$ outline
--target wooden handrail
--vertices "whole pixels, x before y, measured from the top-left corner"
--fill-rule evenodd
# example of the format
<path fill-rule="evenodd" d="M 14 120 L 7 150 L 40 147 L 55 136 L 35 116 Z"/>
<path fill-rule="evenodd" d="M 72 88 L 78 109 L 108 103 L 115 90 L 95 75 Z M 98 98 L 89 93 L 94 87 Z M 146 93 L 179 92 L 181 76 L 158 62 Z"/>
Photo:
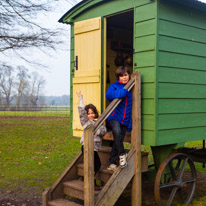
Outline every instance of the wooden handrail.
<path fill-rule="evenodd" d="M 119 99 L 117 98 L 113 100 L 106 109 L 101 115 L 96 122 L 94 126 L 94 133 L 96 132 L 108 117 L 112 112 L 118 105 L 122 100 L 123 99 Z M 132 78 L 125 86 L 124 89 L 127 89 L 129 91 L 132 89 L 135 83 L 135 79 Z"/>
<path fill-rule="evenodd" d="M 118 105 L 122 100 L 123 99 L 114 99 L 102 114 L 98 119 L 95 124 L 96 125 L 89 125 L 84 131 L 84 205 L 94 206 L 95 205 L 94 198 L 94 153 L 94 144 L 93 137 L 95 132 L 97 131 L 107 118 Z M 129 91 L 134 87 L 137 80 L 135 79 L 136 74 L 134 74 L 129 82 L 125 85 L 124 89 L 126 89 Z"/>

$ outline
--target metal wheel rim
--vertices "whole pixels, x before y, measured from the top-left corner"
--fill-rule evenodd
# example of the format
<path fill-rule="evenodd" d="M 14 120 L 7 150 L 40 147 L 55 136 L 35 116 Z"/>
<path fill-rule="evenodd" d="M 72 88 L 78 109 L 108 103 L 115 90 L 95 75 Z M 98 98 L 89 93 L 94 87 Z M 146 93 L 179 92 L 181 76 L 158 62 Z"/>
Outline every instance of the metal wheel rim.
<path fill-rule="evenodd" d="M 188 164 L 190 167 L 192 174 L 193 179 L 192 180 L 190 192 L 189 192 L 185 201 L 184 200 L 184 204 L 188 205 L 192 200 L 194 193 L 196 185 L 196 172 L 194 164 L 190 157 L 185 154 L 181 153 L 176 153 L 169 155 L 163 162 L 160 166 L 156 175 L 154 193 L 155 191 L 155 199 L 156 203 L 160 206 L 161 206 L 165 205 L 162 202 L 160 192 L 161 179 L 164 171 L 167 165 L 169 167 L 168 165 L 172 160 L 181 158 L 181 160 L 184 160 L 185 164 L 189 163 Z M 173 169 L 179 168 L 180 164 L 178 160 L 176 167 Z M 174 191 L 176 186 L 174 186 L 173 190 L 171 190 L 175 192 L 174 196 L 179 188 L 177 187 L 176 191 Z M 168 204 L 167 202 L 167 206 L 169 206 L 173 203 L 171 201 L 171 204 Z M 181 189 L 177 192 L 180 193 L 181 193 L 182 189 Z M 184 169 L 182 172 L 184 173 Z M 171 193 L 170 198 L 172 195 Z M 185 170 L 185 167 L 184 168 Z"/>

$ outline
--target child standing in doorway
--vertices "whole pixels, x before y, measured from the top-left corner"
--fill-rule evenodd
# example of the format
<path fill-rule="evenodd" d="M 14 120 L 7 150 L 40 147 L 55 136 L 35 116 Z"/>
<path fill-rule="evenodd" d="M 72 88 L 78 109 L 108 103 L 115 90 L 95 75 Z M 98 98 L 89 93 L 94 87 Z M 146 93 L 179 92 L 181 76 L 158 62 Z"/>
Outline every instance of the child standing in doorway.
<path fill-rule="evenodd" d="M 93 104 L 89 104 L 85 106 L 83 102 L 83 96 L 81 93 L 81 91 L 76 93 L 79 99 L 79 104 L 78 109 L 80 120 L 80 122 L 83 128 L 83 130 L 87 128 L 87 126 L 92 124 L 93 126 L 95 123 L 95 119 L 99 117 L 98 112 L 96 108 Z M 99 170 L 101 166 L 101 162 L 99 157 L 98 152 L 101 148 L 102 144 L 102 138 L 106 133 L 107 130 L 105 126 L 103 124 L 96 132 L 94 135 L 94 171 L 95 175 Z M 84 131 L 83 133 L 80 142 L 82 145 L 81 150 L 84 151 Z M 95 187 L 97 188 L 96 185 Z"/>
<path fill-rule="evenodd" d="M 121 168 L 123 168 L 127 166 L 127 159 L 126 161 L 127 156 L 126 151 L 125 153 L 123 142 L 126 131 L 130 132 L 132 129 L 132 93 L 126 89 L 124 89 L 124 87 L 128 82 L 130 79 L 130 72 L 128 68 L 123 66 L 119 66 L 121 67 L 118 67 L 115 73 L 116 78 L 116 82 L 110 85 L 106 93 L 106 97 L 111 103 L 113 99 L 118 98 L 123 100 L 119 103 L 119 104 L 113 111 L 108 118 L 108 125 L 111 127 L 114 139 L 111 155 L 109 161 L 109 167 L 106 169 L 110 170 L 115 171 L 117 167 L 117 162 L 119 158 L 119 164 Z"/>

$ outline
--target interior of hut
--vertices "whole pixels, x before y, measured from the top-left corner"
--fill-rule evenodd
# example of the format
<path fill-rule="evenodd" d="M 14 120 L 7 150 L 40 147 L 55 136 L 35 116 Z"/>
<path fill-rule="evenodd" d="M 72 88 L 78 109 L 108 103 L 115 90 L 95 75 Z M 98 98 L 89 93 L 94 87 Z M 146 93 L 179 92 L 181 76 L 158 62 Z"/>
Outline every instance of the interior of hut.
<path fill-rule="evenodd" d="M 114 15 L 107 17 L 107 33 L 106 54 L 106 90 L 107 90 L 110 84 L 116 82 L 115 73 L 116 68 L 123 65 L 129 68 L 131 73 L 132 73 L 133 57 L 133 38 L 134 28 L 133 30 L 134 25 L 133 16 L 134 18 L 133 10 L 131 10 L 126 12 Z M 107 107 L 109 103 L 110 102 L 107 102 Z"/>

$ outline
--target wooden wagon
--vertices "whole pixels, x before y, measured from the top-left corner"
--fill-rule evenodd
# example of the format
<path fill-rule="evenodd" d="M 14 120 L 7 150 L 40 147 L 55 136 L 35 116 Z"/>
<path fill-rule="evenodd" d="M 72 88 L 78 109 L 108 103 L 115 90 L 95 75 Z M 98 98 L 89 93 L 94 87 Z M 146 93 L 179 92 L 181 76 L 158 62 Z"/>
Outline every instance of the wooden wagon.
<path fill-rule="evenodd" d="M 71 131 L 73 136 L 81 136 L 82 130 L 79 120 L 77 108 L 78 101 L 75 95 L 76 91 L 81 90 L 85 98 L 85 103 L 92 103 L 106 116 L 113 108 L 106 109 L 109 104 L 105 98 L 105 93 L 109 85 L 115 81 L 114 74 L 117 66 L 123 63 L 133 72 L 139 72 L 133 75 L 133 83 L 131 89 L 133 88 L 133 118 L 133 133 L 126 138 L 132 145 L 129 155 L 130 169 L 125 169 L 130 175 L 122 185 L 133 179 L 132 205 L 141 205 L 141 182 L 136 181 L 141 177 L 141 173 L 149 170 L 147 163 L 147 154 L 140 154 L 140 144 L 151 146 L 156 173 L 155 186 L 155 199 L 159 205 L 172 205 L 175 195 L 179 194 L 180 200 L 186 204 L 190 203 L 194 193 L 196 181 L 196 174 L 193 160 L 206 163 L 204 144 L 202 150 L 184 148 L 184 142 L 206 139 L 206 4 L 196 0 L 83 0 L 62 16 L 59 22 L 71 25 L 71 82 Z M 93 191 L 92 183 L 93 177 L 89 172 L 92 166 L 92 157 L 85 155 L 84 174 L 85 184 L 80 185 L 85 189 L 81 192 L 77 192 L 74 185 L 65 182 L 76 179 L 83 174 L 83 157 L 80 153 L 72 164 L 63 175 L 58 182 L 54 184 L 52 188 L 43 194 L 44 205 L 62 205 L 54 203 L 56 199 L 63 198 L 65 193 L 71 196 L 77 196 L 85 201 L 85 205 L 113 205 L 123 191 L 125 187 L 110 194 L 114 195 L 108 198 L 104 196 L 110 188 L 117 186 L 116 176 L 102 171 L 97 178 L 106 183 L 107 187 L 99 193 Z M 105 166 L 109 149 L 107 148 L 99 153 Z M 141 108 L 138 101 L 140 94 L 140 72 L 141 74 Z M 105 142 L 113 138 L 109 132 L 104 138 Z M 125 170 L 119 170 L 119 175 L 123 174 Z M 87 132 L 91 135 L 92 129 Z M 164 193 L 169 190 L 168 195 Z M 92 149 L 88 146 L 88 151 Z"/>

